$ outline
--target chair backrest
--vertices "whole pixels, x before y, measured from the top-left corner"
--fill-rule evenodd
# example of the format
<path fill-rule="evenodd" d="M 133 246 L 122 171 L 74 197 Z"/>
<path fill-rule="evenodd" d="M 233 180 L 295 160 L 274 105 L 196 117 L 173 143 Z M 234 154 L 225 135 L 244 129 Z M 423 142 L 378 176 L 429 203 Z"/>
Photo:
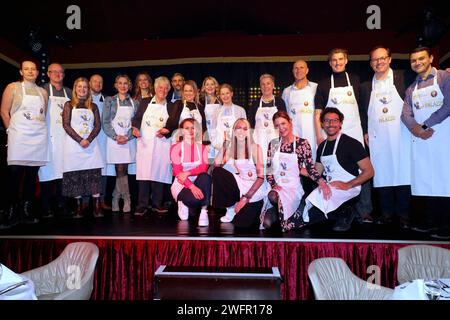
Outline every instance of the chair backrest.
<path fill-rule="evenodd" d="M 344 260 L 337 258 L 321 258 L 313 261 L 308 268 L 308 275 L 312 284 L 315 297 L 318 300 L 379 300 L 388 299 L 392 294 L 394 290 L 366 282 L 355 275 L 348 267 Z"/>
<path fill-rule="evenodd" d="M 440 278 L 450 278 L 450 250 L 439 247 L 427 245 L 411 245 L 400 248 L 398 251 L 397 279 L 400 284 L 417 279 Z"/>
<path fill-rule="evenodd" d="M 28 271 L 22 274 L 34 282 L 38 298 L 58 300 L 88 300 L 93 290 L 93 281 L 96 262 L 99 254 L 99 249 L 95 244 L 86 242 L 75 242 L 67 245 L 61 254 L 54 260 L 48 264 Z"/>

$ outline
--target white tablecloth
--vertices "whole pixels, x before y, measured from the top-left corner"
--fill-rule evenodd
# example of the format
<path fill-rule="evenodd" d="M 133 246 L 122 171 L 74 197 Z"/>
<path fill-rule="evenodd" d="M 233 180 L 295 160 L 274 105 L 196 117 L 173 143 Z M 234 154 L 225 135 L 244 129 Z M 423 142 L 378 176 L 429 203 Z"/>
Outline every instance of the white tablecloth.
<path fill-rule="evenodd" d="M 428 300 L 423 288 L 424 279 L 416 279 L 418 280 L 411 281 L 400 285 L 395 288 L 393 293 L 391 297 L 392 300 Z M 440 300 L 450 300 L 450 289 L 448 288 L 444 290 L 443 289 L 441 295 Z M 441 281 L 450 286 L 450 279 L 440 279 Z"/>
<path fill-rule="evenodd" d="M 16 273 L 12 271 L 4 265 L 1 265 L 3 271 L 2 275 L 0 279 L 0 291 L 14 284 L 27 280 L 27 283 L 16 288 L 3 294 L 0 294 L 0 300 L 37 300 L 35 293 L 35 288 L 33 282 L 25 277 Z"/>

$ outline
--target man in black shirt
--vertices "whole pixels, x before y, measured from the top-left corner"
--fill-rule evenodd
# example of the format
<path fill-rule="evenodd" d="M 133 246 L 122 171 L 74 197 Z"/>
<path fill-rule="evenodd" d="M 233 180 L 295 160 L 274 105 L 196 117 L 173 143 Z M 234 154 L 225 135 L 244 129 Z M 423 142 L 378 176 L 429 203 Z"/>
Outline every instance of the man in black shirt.
<path fill-rule="evenodd" d="M 348 53 L 346 49 L 336 48 L 330 51 L 328 55 L 328 59 L 332 72 L 331 78 L 326 78 L 319 82 L 315 98 L 315 108 L 321 110 L 330 107 L 334 107 L 344 114 L 346 120 L 342 128 L 342 132 L 351 137 L 357 140 L 364 146 L 363 131 L 367 133 L 367 127 L 363 128 L 362 125 L 367 125 L 367 114 L 363 109 L 360 100 L 360 80 L 358 76 L 346 72 L 346 66 L 348 62 Z M 370 182 L 366 182 L 362 187 L 360 199 L 356 207 L 360 215 L 360 219 L 364 222 L 373 222 L 370 214 L 372 210 L 371 191 Z M 320 118 L 316 116 L 315 121 L 316 128 L 321 127 Z M 319 144 L 323 138 L 317 137 Z"/>
<path fill-rule="evenodd" d="M 315 189 L 306 199 L 306 208 L 304 216 L 305 222 L 314 223 L 325 220 L 325 218 L 336 219 L 337 221 L 333 229 L 335 231 L 346 231 L 350 229 L 352 221 L 355 216 L 353 206 L 358 198 L 361 190 L 361 185 L 373 177 L 374 171 L 368 156 L 363 146 L 355 139 L 341 132 L 344 116 L 337 108 L 330 107 L 322 111 L 320 119 L 324 130 L 328 138 L 320 144 L 317 151 L 316 168 L 321 175 L 323 172 L 332 192 L 321 194 L 320 189 Z"/>

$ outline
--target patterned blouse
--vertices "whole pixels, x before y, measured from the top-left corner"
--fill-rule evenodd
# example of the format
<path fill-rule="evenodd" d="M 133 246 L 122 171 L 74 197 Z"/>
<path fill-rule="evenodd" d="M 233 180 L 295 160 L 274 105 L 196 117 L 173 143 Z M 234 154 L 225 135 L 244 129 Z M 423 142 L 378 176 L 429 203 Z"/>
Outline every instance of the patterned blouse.
<path fill-rule="evenodd" d="M 316 182 L 321 178 L 315 167 L 314 162 L 312 158 L 312 151 L 310 145 L 307 140 L 295 136 L 297 147 L 295 151 L 297 155 L 298 165 L 300 170 L 304 165 L 311 179 Z M 279 145 L 280 141 L 279 139 L 274 139 L 269 143 L 267 161 L 267 172 L 270 172 L 269 168 L 271 167 L 272 163 L 272 157 L 277 150 Z M 293 153 L 294 143 L 289 144 L 282 144 L 280 148 L 280 152 L 287 153 Z M 267 174 L 266 179 L 273 188 L 276 184 L 273 174 Z"/>

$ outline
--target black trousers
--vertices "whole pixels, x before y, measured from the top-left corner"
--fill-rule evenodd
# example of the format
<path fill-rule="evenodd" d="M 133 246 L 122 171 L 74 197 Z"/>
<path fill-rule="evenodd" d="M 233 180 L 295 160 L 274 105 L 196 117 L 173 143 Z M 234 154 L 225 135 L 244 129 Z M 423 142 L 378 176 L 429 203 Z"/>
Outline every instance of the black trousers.
<path fill-rule="evenodd" d="M 36 188 L 37 184 L 37 176 L 39 168 L 38 166 L 31 166 L 13 165 L 9 165 L 8 168 L 9 180 L 11 184 L 9 191 L 9 204 L 15 204 L 21 201 L 33 201 L 35 197 Z"/>
<path fill-rule="evenodd" d="M 194 183 L 194 185 L 198 187 L 202 192 L 204 196 L 201 200 L 195 198 L 191 190 L 187 188 L 183 188 L 183 189 L 178 195 L 177 201 L 182 201 L 187 207 L 192 208 L 196 208 L 208 205 L 210 200 L 211 192 L 211 177 L 206 173 L 202 173 L 198 175 Z"/>
<path fill-rule="evenodd" d="M 138 188 L 138 201 L 137 208 L 142 209 L 147 208 L 150 198 L 151 193 L 151 205 L 154 207 L 162 207 L 163 204 L 165 188 L 167 188 L 168 184 L 153 181 L 137 180 Z"/>
<path fill-rule="evenodd" d="M 62 179 L 57 179 L 49 181 L 40 182 L 40 195 L 42 208 L 42 212 L 46 212 L 52 208 L 52 203 L 60 207 L 65 207 L 65 199 L 62 194 Z"/>
<path fill-rule="evenodd" d="M 409 222 L 410 218 L 411 204 L 411 185 L 401 185 L 403 186 L 382 187 L 374 188 L 378 192 L 379 198 L 379 207 L 380 205 L 381 216 L 390 217 L 396 215 L 405 222 Z"/>
<path fill-rule="evenodd" d="M 449 231 L 450 227 L 450 197 L 434 197 L 425 197 L 425 210 L 424 214 L 422 218 L 422 222 L 427 226 L 440 229 L 441 230 Z"/>
<path fill-rule="evenodd" d="M 212 202 L 214 208 L 227 208 L 235 205 L 240 199 L 240 191 L 233 174 L 227 170 L 220 167 L 215 167 L 212 174 L 213 186 L 213 191 Z M 248 203 L 236 214 L 232 222 L 236 227 L 245 228 L 249 228 L 258 227 L 260 222 L 259 218 L 263 205 L 264 201 L 262 200 L 256 202 Z"/>
<path fill-rule="evenodd" d="M 351 214 L 352 214 L 351 210 L 356 210 L 356 205 L 359 200 L 359 196 L 348 200 L 342 204 L 335 210 L 327 214 L 329 220 L 338 220 L 346 217 Z M 326 216 L 321 210 L 314 206 L 308 210 L 309 220 L 308 225 L 318 223 L 327 220 Z"/>

